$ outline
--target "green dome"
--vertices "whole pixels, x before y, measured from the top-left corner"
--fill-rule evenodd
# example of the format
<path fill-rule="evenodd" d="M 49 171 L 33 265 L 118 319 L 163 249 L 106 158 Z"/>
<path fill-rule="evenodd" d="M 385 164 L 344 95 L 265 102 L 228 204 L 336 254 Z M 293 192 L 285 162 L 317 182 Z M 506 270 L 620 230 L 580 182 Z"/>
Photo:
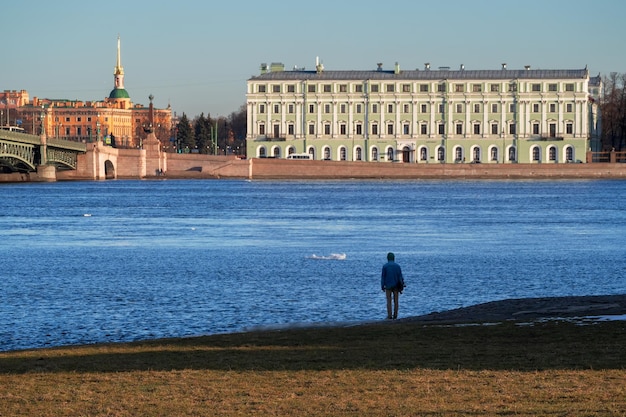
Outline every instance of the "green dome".
<path fill-rule="evenodd" d="M 130 97 L 128 93 L 125 89 L 121 88 L 123 89 L 116 89 L 112 90 L 109 96 L 110 99 L 129 99 Z"/>

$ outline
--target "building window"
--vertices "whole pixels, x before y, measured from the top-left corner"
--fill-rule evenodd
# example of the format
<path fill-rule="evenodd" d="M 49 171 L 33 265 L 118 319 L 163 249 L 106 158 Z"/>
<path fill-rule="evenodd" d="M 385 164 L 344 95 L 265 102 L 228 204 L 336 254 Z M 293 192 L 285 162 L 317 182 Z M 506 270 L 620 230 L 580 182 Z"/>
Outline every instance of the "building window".
<path fill-rule="evenodd" d="M 323 85 L 323 92 L 326 93 L 330 93 L 331 91 L 331 86 L 330 84 L 327 84 Z"/>
<path fill-rule="evenodd" d="M 378 113 L 378 105 L 376 104 L 372 104 L 372 113 Z"/>
<path fill-rule="evenodd" d="M 420 92 L 427 92 L 429 91 L 428 84 L 420 84 L 419 89 Z"/>
<path fill-rule="evenodd" d="M 552 83 L 548 85 L 548 91 L 553 92 L 557 92 L 558 90 L 558 85 Z"/>
<path fill-rule="evenodd" d="M 511 161 L 515 161 L 516 159 L 516 150 L 514 147 L 510 147 L 509 149 L 508 156 L 508 160 Z"/>
<path fill-rule="evenodd" d="M 410 133 L 410 127 L 408 123 L 404 123 L 406 124 L 403 124 L 403 134 L 405 135 L 409 135 Z"/>
<path fill-rule="evenodd" d="M 315 126 L 314 124 L 310 124 L 308 127 L 308 132 L 310 135 L 314 135 L 315 133 Z"/>
<path fill-rule="evenodd" d="M 386 84 L 386 92 L 394 92 L 395 90 L 395 85 L 393 84 Z"/>
<path fill-rule="evenodd" d="M 490 87 L 491 92 L 499 92 L 500 89 L 498 88 L 500 87 L 499 84 L 491 84 Z"/>
<path fill-rule="evenodd" d="M 565 151 L 565 155 L 566 161 L 573 161 L 573 148 L 568 146 Z"/>
<path fill-rule="evenodd" d="M 491 160 L 493 161 L 497 161 L 498 159 L 498 149 L 496 147 L 492 147 L 491 150 Z"/>
<path fill-rule="evenodd" d="M 498 104 L 492 104 L 491 108 L 491 112 L 493 113 L 497 113 L 498 111 Z"/>
<path fill-rule="evenodd" d="M 81 117 L 77 117 L 77 122 L 81 122 L 81 120 L 82 122 Z"/>
<path fill-rule="evenodd" d="M 315 93 L 316 91 L 316 86 L 313 84 L 309 84 L 307 88 L 307 91 L 310 93 Z"/>
<path fill-rule="evenodd" d="M 346 124 L 340 124 L 340 135 L 344 135 L 345 137 L 346 133 Z"/>
<path fill-rule="evenodd" d="M 360 93 L 364 92 L 363 91 L 363 85 L 359 84 L 357 85 L 355 85 L 355 92 Z"/>
<path fill-rule="evenodd" d="M 361 161 L 362 159 L 362 151 L 361 147 L 357 147 L 355 151 L 356 155 L 356 158 L 354 158 L 358 161 Z"/>
<path fill-rule="evenodd" d="M 531 91 L 534 92 L 540 92 L 541 90 L 541 85 L 539 84 L 532 84 L 531 87 Z"/>
<path fill-rule="evenodd" d="M 426 161 L 427 159 L 427 149 L 425 147 L 421 147 L 423 148 L 420 148 L 420 160 L 422 161 Z"/>
<path fill-rule="evenodd" d="M 388 104 L 388 108 L 387 111 L 388 113 L 392 113 L 394 112 L 394 108 L 393 104 Z"/>
<path fill-rule="evenodd" d="M 340 149 L 340 160 L 344 161 L 346 160 L 346 156 L 347 152 L 346 153 L 346 148 L 342 146 Z"/>
<path fill-rule="evenodd" d="M 345 114 L 346 112 L 346 104 L 341 104 L 340 107 L 340 113 Z"/>
<path fill-rule="evenodd" d="M 456 130 L 456 134 L 458 135 L 462 135 L 463 133 L 463 124 L 461 123 L 457 123 L 455 126 Z"/>
<path fill-rule="evenodd" d="M 512 83 L 509 84 L 508 91 L 511 92 L 516 92 L 517 90 L 517 84 L 512 82 Z"/>
<path fill-rule="evenodd" d="M 387 134 L 389 135 L 393 135 L 394 133 L 394 127 L 393 123 L 389 123 L 387 126 Z"/>
<path fill-rule="evenodd" d="M 460 147 L 456 147 L 455 150 L 455 162 L 462 162 L 463 160 L 463 155 L 462 148 Z"/>
<path fill-rule="evenodd" d="M 347 86 L 346 84 L 343 84 L 339 85 L 339 92 L 344 93 L 348 92 L 347 91 Z"/>
<path fill-rule="evenodd" d="M 481 125 L 479 123 L 475 123 L 474 125 L 473 123 L 473 133 L 476 135 L 480 135 L 481 131 Z"/>
<path fill-rule="evenodd" d="M 402 87 L 402 92 L 409 93 L 411 91 L 411 87 L 410 84 L 403 84 Z"/>
<path fill-rule="evenodd" d="M 275 103 L 273 112 L 276 114 L 278 114 L 280 112 L 279 107 L 279 106 L 280 105 L 276 104 Z"/>
<path fill-rule="evenodd" d="M 499 132 L 499 127 L 497 123 L 492 123 L 491 126 L 491 134 L 493 135 L 497 135 Z"/>
<path fill-rule="evenodd" d="M 516 134 L 516 125 L 515 123 L 511 123 L 509 126 L 509 134 L 514 135 Z"/>
<path fill-rule="evenodd" d="M 535 103 L 532 105 L 533 113 L 539 113 L 539 103 Z"/>
<path fill-rule="evenodd" d="M 439 104 L 439 113 L 442 113 L 443 114 L 445 110 L 445 108 L 443 104 Z"/>
<path fill-rule="evenodd" d="M 535 135 L 539 135 L 540 127 L 539 123 L 533 123 L 532 126 L 532 133 Z"/>
<path fill-rule="evenodd" d="M 420 132 L 422 135 L 426 135 L 428 134 L 427 129 L 427 123 L 426 125 L 425 123 L 420 125 Z"/>
<path fill-rule="evenodd" d="M 445 134 L 445 125 L 443 123 L 439 123 L 438 126 L 438 133 L 441 135 Z"/>
<path fill-rule="evenodd" d="M 259 127 L 259 135 L 265 135 L 265 126 L 264 124 L 260 124 Z"/>
<path fill-rule="evenodd" d="M 474 104 L 474 113 L 480 113 L 481 109 L 480 104 Z"/>
<path fill-rule="evenodd" d="M 323 153 L 324 151 L 324 159 L 326 160 L 330 160 L 330 149 L 329 147 L 325 147 Z"/>
<path fill-rule="evenodd" d="M 272 85 L 272 92 L 275 93 L 280 93 L 280 85 Z"/>
<path fill-rule="evenodd" d="M 566 133 L 569 135 L 573 134 L 573 124 L 568 122 L 567 124 L 566 122 Z"/>
<path fill-rule="evenodd" d="M 461 104 L 457 104 L 456 107 L 456 113 L 463 113 L 463 105 Z"/>
<path fill-rule="evenodd" d="M 356 135 L 362 135 L 362 126 L 361 124 L 357 124 L 355 127 L 356 131 Z"/>
<path fill-rule="evenodd" d="M 482 85 L 480 84 L 476 84 L 472 85 L 472 92 L 482 92 Z"/>
<path fill-rule="evenodd" d="M 550 147 L 548 151 L 549 157 L 548 155 L 549 161 L 556 161 L 556 148 L 554 147 Z"/>
<path fill-rule="evenodd" d="M 379 91 L 379 85 L 375 84 L 372 84 L 370 88 L 371 88 L 371 92 L 374 93 L 378 93 Z"/>
<path fill-rule="evenodd" d="M 391 147 L 387 149 L 387 157 L 388 161 L 394 161 L 394 151 Z"/>
<path fill-rule="evenodd" d="M 514 103 L 510 103 L 509 106 L 509 112 L 511 113 L 515 113 L 516 111 L 516 104 Z"/>
<path fill-rule="evenodd" d="M 462 84 L 455 84 L 454 89 L 455 87 L 455 92 L 464 92 L 464 85 Z"/>
<path fill-rule="evenodd" d="M 330 135 L 331 133 L 331 128 L 330 124 L 325 124 L 324 127 L 324 134 L 326 135 Z"/>
<path fill-rule="evenodd" d="M 291 84 L 289 85 L 287 85 L 287 92 L 291 93 L 295 93 L 295 85 Z"/>
<path fill-rule="evenodd" d="M 573 83 L 569 83 L 565 85 L 565 91 L 569 92 L 573 92 L 575 89 L 575 85 Z"/>
<path fill-rule="evenodd" d="M 264 114 L 265 112 L 265 106 L 264 104 L 260 104 L 259 107 L 259 113 Z"/>
<path fill-rule="evenodd" d="M 421 113 L 427 113 L 427 104 L 421 104 Z"/>
<path fill-rule="evenodd" d="M 371 160 L 374 161 L 378 161 L 378 148 L 374 147 L 371 150 L 372 155 L 371 156 Z"/>
<path fill-rule="evenodd" d="M 315 105 L 313 104 L 309 104 L 309 113 L 311 113 L 311 114 L 315 112 Z"/>
<path fill-rule="evenodd" d="M 362 114 L 362 106 L 361 104 L 357 104 L 356 107 L 356 113 L 360 114 L 361 112 Z"/>
<path fill-rule="evenodd" d="M 264 85 L 258 85 L 257 88 L 258 93 L 265 93 L 266 91 L 266 86 Z"/>
<path fill-rule="evenodd" d="M 70 117 L 66 117 L 65 120 L 65 122 L 70 122 Z"/>
<path fill-rule="evenodd" d="M 550 123 L 549 126 L 549 136 L 552 137 L 556 137 L 556 123 Z"/>
<path fill-rule="evenodd" d="M 548 110 L 552 113 L 556 112 L 556 104 L 554 103 L 550 103 L 549 109 L 551 110 Z"/>
<path fill-rule="evenodd" d="M 292 124 L 288 124 L 288 134 L 290 135 L 294 135 L 294 125 Z"/>
<path fill-rule="evenodd" d="M 568 113 L 572 113 L 573 111 L 573 104 L 571 103 L 567 103 L 566 106 L 566 112 Z"/>
<path fill-rule="evenodd" d="M 293 104 L 289 104 L 288 107 L 288 113 L 293 114 L 294 112 L 294 106 Z"/>
<path fill-rule="evenodd" d="M 325 104 L 324 107 L 324 113 L 329 114 L 331 112 L 331 108 L 330 104 Z"/>
<path fill-rule="evenodd" d="M 404 104 L 403 107 L 403 112 L 406 114 L 410 112 L 410 105 L 408 104 Z"/>
<path fill-rule="evenodd" d="M 446 90 L 446 84 L 444 83 L 440 83 L 439 85 L 438 83 L 437 91 L 440 92 L 445 92 Z"/>
<path fill-rule="evenodd" d="M 473 161 L 476 162 L 480 162 L 481 160 L 481 150 L 479 147 L 475 147 L 473 150 Z"/>
<path fill-rule="evenodd" d="M 374 135 L 378 135 L 378 126 L 377 124 L 373 124 L 372 127 L 372 134 Z"/>
<path fill-rule="evenodd" d="M 437 151 L 438 157 L 438 161 L 443 162 L 445 158 L 445 152 L 443 147 L 439 147 Z"/>

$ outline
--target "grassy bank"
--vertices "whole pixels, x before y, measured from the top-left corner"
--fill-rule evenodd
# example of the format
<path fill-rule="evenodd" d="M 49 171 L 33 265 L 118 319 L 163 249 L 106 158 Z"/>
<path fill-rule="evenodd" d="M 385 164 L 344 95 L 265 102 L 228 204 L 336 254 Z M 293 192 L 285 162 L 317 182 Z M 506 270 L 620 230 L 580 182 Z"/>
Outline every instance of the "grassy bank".
<path fill-rule="evenodd" d="M 606 322 L 583 326 L 562 322 L 552 322 L 522 326 L 511 323 L 477 326 L 424 325 L 414 322 L 396 322 L 345 328 L 315 328 L 156 341 L 143 343 L 92 346 L 0 353 L 0 416 L 199 416 L 209 415 L 354 416 L 547 415 L 605 416 L 626 415 L 626 323 Z"/>

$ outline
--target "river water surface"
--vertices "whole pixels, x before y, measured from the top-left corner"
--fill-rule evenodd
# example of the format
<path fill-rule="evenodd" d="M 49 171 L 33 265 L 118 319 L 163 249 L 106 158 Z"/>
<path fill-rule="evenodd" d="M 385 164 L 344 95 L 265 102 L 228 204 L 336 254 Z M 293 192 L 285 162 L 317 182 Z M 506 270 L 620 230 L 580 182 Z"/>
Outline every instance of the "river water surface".
<path fill-rule="evenodd" d="M 0 350 L 211 334 L 269 327 L 380 320 L 386 317 L 384 295 L 380 290 L 380 268 L 391 250 L 403 268 L 407 287 L 401 298 L 401 318 L 507 298 L 578 295 L 620 294 L 626 292 L 626 181 L 279 181 L 201 180 L 119 181 L 0 184 Z"/>

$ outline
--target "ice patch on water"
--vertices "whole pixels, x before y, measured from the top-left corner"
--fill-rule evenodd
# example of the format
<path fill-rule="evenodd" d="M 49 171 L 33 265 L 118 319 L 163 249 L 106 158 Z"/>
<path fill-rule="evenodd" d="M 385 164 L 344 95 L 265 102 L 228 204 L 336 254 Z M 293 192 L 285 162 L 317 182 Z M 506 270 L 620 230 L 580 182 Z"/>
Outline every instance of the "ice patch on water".
<path fill-rule="evenodd" d="M 329 255 L 319 255 L 313 254 L 308 257 L 309 259 L 324 260 L 345 260 L 347 256 L 346 255 L 345 253 L 340 253 L 342 254 L 336 253 L 332 253 Z"/>

